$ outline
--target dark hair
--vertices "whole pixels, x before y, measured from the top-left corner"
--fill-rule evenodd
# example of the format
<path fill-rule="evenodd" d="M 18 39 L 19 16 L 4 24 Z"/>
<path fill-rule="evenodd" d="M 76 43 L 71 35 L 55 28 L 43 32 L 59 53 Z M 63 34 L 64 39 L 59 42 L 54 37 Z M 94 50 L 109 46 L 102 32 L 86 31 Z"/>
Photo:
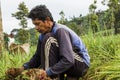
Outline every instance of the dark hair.
<path fill-rule="evenodd" d="M 45 5 L 39 5 L 35 7 L 30 11 L 29 15 L 28 13 L 28 18 L 32 18 L 30 19 L 35 20 L 37 18 L 43 21 L 45 21 L 48 16 L 51 20 L 52 21 L 54 21 L 50 11 L 48 9 Z"/>

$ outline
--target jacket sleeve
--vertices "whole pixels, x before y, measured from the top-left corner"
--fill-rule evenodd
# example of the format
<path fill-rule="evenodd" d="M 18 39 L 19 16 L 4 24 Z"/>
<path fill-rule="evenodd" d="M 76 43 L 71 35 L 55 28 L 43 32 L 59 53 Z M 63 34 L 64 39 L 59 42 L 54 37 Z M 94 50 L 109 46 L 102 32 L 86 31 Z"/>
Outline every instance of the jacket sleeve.
<path fill-rule="evenodd" d="M 40 60 L 42 59 L 40 59 L 41 53 L 40 55 L 41 43 L 39 39 L 38 42 L 37 48 L 35 53 L 29 61 L 29 62 L 24 63 L 23 65 L 25 69 L 34 68 L 38 68 L 40 66 L 41 62 Z"/>
<path fill-rule="evenodd" d="M 59 59 L 61 60 L 57 62 L 59 63 L 57 63 L 52 67 L 51 67 L 46 71 L 49 76 L 51 75 L 58 74 L 59 74 L 66 71 L 71 67 L 73 66 L 75 61 L 74 60 L 73 56 L 72 52 L 73 54 L 72 46 L 70 38 L 70 36 L 69 32 L 68 32 L 62 28 L 61 28 L 57 30 L 56 34 L 59 46 L 59 54 L 61 59 Z"/>

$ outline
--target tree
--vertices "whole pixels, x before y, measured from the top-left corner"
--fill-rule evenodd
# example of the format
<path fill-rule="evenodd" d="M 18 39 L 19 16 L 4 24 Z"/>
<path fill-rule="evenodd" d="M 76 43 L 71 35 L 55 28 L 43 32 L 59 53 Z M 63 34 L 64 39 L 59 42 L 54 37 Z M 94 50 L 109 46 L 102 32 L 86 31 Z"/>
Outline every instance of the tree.
<path fill-rule="evenodd" d="M 61 17 L 59 21 L 57 22 L 63 24 L 64 24 L 65 20 L 65 15 L 63 11 L 62 10 L 59 14 Z"/>
<path fill-rule="evenodd" d="M 3 32 L 2 25 L 2 21 L 1 8 L 1 0 L 0 3 L 0 53 L 2 53 L 3 40 Z"/>
<path fill-rule="evenodd" d="M 26 28 L 27 26 L 27 19 L 28 11 L 29 11 L 24 2 L 20 3 L 18 7 L 18 11 L 12 14 L 12 16 L 19 20 L 20 20 L 20 21 L 19 25 L 23 27 L 21 28 Z"/>
<path fill-rule="evenodd" d="M 90 18 L 90 22 L 89 23 L 91 28 L 93 32 L 94 33 L 98 31 L 99 27 L 98 21 L 98 17 L 95 12 L 96 7 L 97 8 L 95 4 L 98 2 L 95 0 L 94 1 L 94 3 L 89 6 L 89 10 L 90 14 L 89 16 Z"/>
<path fill-rule="evenodd" d="M 18 30 L 17 31 L 16 39 L 18 42 L 23 44 L 24 43 L 28 42 L 30 39 L 30 35 L 29 31 L 24 28 L 27 28 L 27 19 L 28 11 L 29 11 L 24 2 L 23 2 L 19 4 L 18 7 L 18 11 L 12 14 L 12 16 L 16 18 L 17 20 L 21 20 L 20 21 L 19 25 L 23 27 Z"/>
<path fill-rule="evenodd" d="M 38 31 L 34 28 L 32 28 L 29 30 L 30 34 L 30 39 L 31 43 L 30 41 L 31 45 L 31 46 L 35 45 L 39 42 L 37 41 L 39 37 L 39 32 L 36 32 Z"/>
<path fill-rule="evenodd" d="M 112 27 L 113 25 L 115 32 L 114 30 L 115 34 L 116 34 L 120 32 L 119 30 L 120 26 L 120 0 L 103 0 L 103 3 L 105 5 L 104 3 L 107 2 L 107 6 L 110 8 L 108 10 L 111 15 L 111 19 Z"/>
<path fill-rule="evenodd" d="M 27 43 L 29 43 L 30 39 L 30 35 L 29 30 L 19 29 L 19 30 L 16 36 L 16 41 L 17 41 L 22 44 Z"/>
<path fill-rule="evenodd" d="M 109 5 L 109 10 L 110 8 L 113 12 L 115 18 L 114 23 L 115 34 L 119 33 L 120 23 L 120 0 L 109 0 L 108 7 Z"/>

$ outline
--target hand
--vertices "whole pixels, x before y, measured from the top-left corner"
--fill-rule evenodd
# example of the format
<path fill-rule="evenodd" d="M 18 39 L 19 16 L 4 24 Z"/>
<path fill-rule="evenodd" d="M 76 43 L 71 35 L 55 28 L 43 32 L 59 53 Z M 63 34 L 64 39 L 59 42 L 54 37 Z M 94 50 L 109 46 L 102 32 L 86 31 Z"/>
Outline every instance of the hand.
<path fill-rule="evenodd" d="M 19 67 L 21 68 L 9 68 L 5 73 L 7 76 L 14 77 L 14 78 L 21 74 L 24 69 L 24 67 Z"/>
<path fill-rule="evenodd" d="M 40 80 L 46 80 L 47 74 L 45 70 L 40 70 L 40 74 L 38 75 L 39 79 Z"/>

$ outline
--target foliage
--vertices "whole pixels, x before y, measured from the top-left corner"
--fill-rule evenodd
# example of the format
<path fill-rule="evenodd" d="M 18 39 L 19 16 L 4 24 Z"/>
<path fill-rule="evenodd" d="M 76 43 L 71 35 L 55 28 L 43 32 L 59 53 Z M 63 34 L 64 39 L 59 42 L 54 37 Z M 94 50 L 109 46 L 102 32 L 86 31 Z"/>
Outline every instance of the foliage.
<path fill-rule="evenodd" d="M 86 76 L 85 75 L 85 80 L 118 80 L 120 79 L 119 74 L 120 74 L 119 69 L 120 71 L 119 67 L 120 67 L 119 65 L 120 61 L 120 54 L 119 56 L 120 50 L 119 51 L 120 45 L 120 41 L 117 40 L 120 38 L 120 35 L 116 35 L 116 36 L 112 34 L 108 36 L 104 36 L 101 34 L 97 35 L 97 36 L 93 34 L 90 34 L 83 37 L 85 43 L 86 43 L 91 59 L 91 65 L 89 70 Z"/>
<path fill-rule="evenodd" d="M 3 39 L 4 37 L 4 47 L 7 51 L 8 49 L 8 44 L 9 40 L 8 35 L 7 33 L 2 33 L 4 34 Z"/>
<path fill-rule="evenodd" d="M 99 30 L 98 17 L 96 14 L 92 14 L 88 15 L 90 16 L 90 26 L 93 32 L 94 33 L 99 31 Z"/>
<path fill-rule="evenodd" d="M 19 20 L 20 20 L 20 21 L 19 25 L 23 27 L 21 28 L 26 28 L 27 26 L 27 18 L 26 20 L 28 13 L 28 9 L 23 1 L 22 3 L 20 3 L 18 7 L 18 11 L 12 14 L 12 16 Z"/>
<path fill-rule="evenodd" d="M 64 24 L 65 20 L 65 15 L 63 11 L 62 10 L 59 14 L 61 17 L 59 21 L 58 19 L 58 23 Z"/>
<path fill-rule="evenodd" d="M 19 29 L 14 29 L 11 31 L 15 32 L 13 31 L 17 32 L 17 34 L 15 38 L 16 38 L 16 41 L 22 44 L 27 42 L 28 43 L 30 39 L 30 35 L 28 30 L 25 30 L 26 27 L 27 29 L 27 19 L 28 11 L 29 11 L 24 2 L 21 2 L 18 6 L 18 11 L 12 14 L 12 16 L 16 18 L 17 20 L 21 20 L 20 21 L 19 25 L 23 27 Z"/>
<path fill-rule="evenodd" d="M 115 34 L 119 33 L 119 29 L 118 29 L 120 26 L 119 27 L 120 23 L 120 14 L 119 16 L 120 12 L 120 3 L 119 5 L 120 1 L 120 0 L 107 0 L 106 1 L 108 1 L 107 6 L 109 7 L 108 11 L 110 11 L 111 16 L 112 14 L 111 18 L 113 18 L 108 22 L 113 21 L 112 24 L 115 24 L 113 26 L 115 30 Z M 105 1 L 106 0 L 104 0 L 103 3 L 105 3 Z"/>
<path fill-rule="evenodd" d="M 32 43 L 30 44 L 32 45 L 37 44 L 38 35 L 36 31 L 33 29 L 32 28 L 28 30 L 26 30 L 24 29 L 28 27 L 27 24 L 27 19 L 28 11 L 29 11 L 24 2 L 21 2 L 18 6 L 18 11 L 12 14 L 12 16 L 16 18 L 17 20 L 21 20 L 20 21 L 19 25 L 23 27 L 19 29 L 13 29 L 12 32 L 16 32 L 16 34 L 15 38 L 17 42 L 22 44 L 28 42 Z"/>
<path fill-rule="evenodd" d="M 21 54 L 20 52 L 20 55 L 18 51 L 18 54 L 14 55 L 14 53 L 10 53 L 6 51 L 4 51 L 4 54 L 0 55 L 0 66 L 1 64 L 0 69 L 0 80 L 4 80 L 5 76 L 5 72 L 6 72 L 8 68 L 15 67 L 19 67 L 23 65 L 23 63 L 24 63 L 30 59 L 33 55 L 33 54 L 35 51 L 35 47 L 33 47 L 35 46 L 31 47 L 30 52 L 32 53 L 26 54 Z"/>
<path fill-rule="evenodd" d="M 19 29 L 19 30 L 16 36 L 16 41 L 18 41 L 18 43 L 25 44 L 23 43 L 28 43 L 30 39 L 30 35 L 29 30 Z"/>
<path fill-rule="evenodd" d="M 64 12 L 62 10 L 59 14 L 61 17 L 59 21 L 58 19 L 58 22 L 66 25 L 72 29 L 77 33 L 80 35 L 84 35 L 87 34 L 92 31 L 94 33 L 96 33 L 100 31 L 105 30 L 114 29 L 114 33 L 116 34 L 120 32 L 120 14 L 119 16 L 120 12 L 120 0 L 104 0 L 100 2 L 105 6 L 107 5 L 109 8 L 106 10 L 102 11 L 100 10 L 96 11 L 97 7 L 97 0 L 94 0 L 93 5 L 92 3 L 89 7 L 89 14 L 85 15 L 87 16 L 82 16 L 81 13 L 79 17 L 77 17 L 73 16 L 70 20 L 66 19 L 65 16 Z M 76 31 L 75 29 L 76 27 Z M 78 32 L 79 31 L 81 32 Z"/>
<path fill-rule="evenodd" d="M 81 26 L 79 26 L 74 22 L 70 22 L 72 23 L 67 24 L 67 26 L 77 33 L 79 36 L 81 34 L 80 27 Z"/>
<path fill-rule="evenodd" d="M 97 2 L 98 1 L 94 0 L 94 3 L 89 6 L 89 12 L 90 12 L 89 16 L 90 20 L 89 18 L 89 23 L 93 33 L 98 32 L 99 28 L 98 17 L 98 15 L 96 15 L 95 10 L 97 8 L 96 4 Z"/>
<path fill-rule="evenodd" d="M 2 52 L 2 48 L 4 39 L 3 41 L 3 33 L 2 22 L 2 18 L 1 9 L 1 5 L 0 6 L 0 55 Z M 1 0 L 0 3 L 1 4 Z"/>
<path fill-rule="evenodd" d="M 32 28 L 29 30 L 30 34 L 30 40 L 31 46 L 36 45 L 38 41 L 39 33 L 33 28 Z"/>

